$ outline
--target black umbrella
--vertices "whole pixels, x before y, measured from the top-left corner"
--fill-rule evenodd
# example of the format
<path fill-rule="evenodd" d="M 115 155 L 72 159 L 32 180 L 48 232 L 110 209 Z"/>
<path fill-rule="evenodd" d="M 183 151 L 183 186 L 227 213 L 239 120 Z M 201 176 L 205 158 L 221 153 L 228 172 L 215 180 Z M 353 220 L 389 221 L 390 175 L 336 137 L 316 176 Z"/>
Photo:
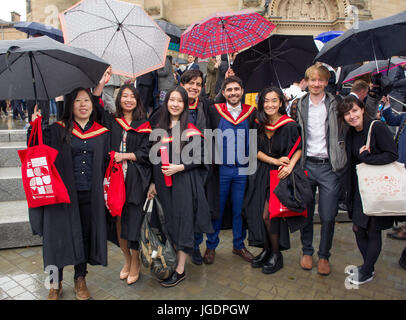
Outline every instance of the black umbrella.
<path fill-rule="evenodd" d="M 172 44 L 173 43 L 180 43 L 180 39 L 182 32 L 180 28 L 176 25 L 171 23 L 164 20 L 156 20 L 156 22 L 163 31 L 169 36 L 170 36 Z"/>
<path fill-rule="evenodd" d="M 318 51 L 312 36 L 282 35 L 276 34 L 245 51 L 239 53 L 232 67 L 237 76 L 241 78 L 246 92 L 249 93 L 258 92 L 268 86 L 275 86 L 283 88 L 289 86 L 293 82 L 302 79 L 306 70 L 311 64 Z"/>
<path fill-rule="evenodd" d="M 390 60 L 384 60 L 372 61 L 365 64 L 349 73 L 342 83 L 350 82 L 355 80 L 356 78 L 369 73 L 373 73 L 374 74 L 379 73 L 383 73 L 392 69 L 400 65 L 406 64 L 406 59 L 397 58 L 393 58 Z M 377 71 L 377 67 L 376 66 L 378 63 L 378 73 Z"/>
<path fill-rule="evenodd" d="M 406 55 L 406 45 L 404 40 L 406 36 L 406 10 L 396 15 L 381 19 L 366 21 L 360 21 L 357 26 L 350 29 L 341 36 L 330 41 L 324 46 L 314 60 L 324 62 L 334 67 L 346 65 L 362 61 L 381 60 L 388 59 L 393 56 Z"/>
<path fill-rule="evenodd" d="M 47 100 L 70 92 L 78 87 L 83 87 L 88 88 L 96 86 L 109 65 L 105 61 L 86 50 L 68 46 L 58 42 L 46 36 L 41 37 L 20 40 L 0 41 L 0 99 L 16 99 L 39 100 Z"/>

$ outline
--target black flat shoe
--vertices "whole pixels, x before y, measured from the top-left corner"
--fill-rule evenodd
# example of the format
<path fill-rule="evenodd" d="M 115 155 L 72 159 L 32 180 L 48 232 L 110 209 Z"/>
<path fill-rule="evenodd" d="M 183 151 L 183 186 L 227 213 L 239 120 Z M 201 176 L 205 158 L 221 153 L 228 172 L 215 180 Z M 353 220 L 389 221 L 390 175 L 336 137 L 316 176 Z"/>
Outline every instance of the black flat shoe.
<path fill-rule="evenodd" d="M 203 261 L 203 258 L 201 254 L 200 249 L 194 249 L 192 255 L 192 262 L 196 265 L 202 265 Z"/>
<path fill-rule="evenodd" d="M 263 267 L 266 262 L 270 257 L 272 252 L 270 250 L 266 250 L 264 249 L 258 256 L 254 257 L 254 258 L 251 264 L 253 268 L 259 268 Z"/>
<path fill-rule="evenodd" d="M 267 260 L 262 269 L 262 272 L 265 274 L 271 274 L 276 272 L 283 268 L 283 257 L 281 253 L 273 253 L 269 259 Z"/>
<path fill-rule="evenodd" d="M 160 283 L 163 287 L 171 287 L 175 286 L 180 282 L 186 278 L 185 276 L 185 272 L 184 272 L 181 274 L 180 274 L 175 271 L 169 278 Z"/>

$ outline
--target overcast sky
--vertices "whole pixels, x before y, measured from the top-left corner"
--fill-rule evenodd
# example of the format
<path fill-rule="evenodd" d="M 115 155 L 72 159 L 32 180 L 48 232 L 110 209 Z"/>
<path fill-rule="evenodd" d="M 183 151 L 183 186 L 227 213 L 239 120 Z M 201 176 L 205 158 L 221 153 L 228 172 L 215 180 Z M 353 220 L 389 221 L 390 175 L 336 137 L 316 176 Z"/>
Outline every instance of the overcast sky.
<path fill-rule="evenodd" d="M 0 19 L 7 21 L 11 21 L 11 17 L 10 12 L 13 11 L 18 12 L 21 16 L 21 21 L 25 21 L 26 19 L 26 1 L 24 0 L 0 0 Z"/>

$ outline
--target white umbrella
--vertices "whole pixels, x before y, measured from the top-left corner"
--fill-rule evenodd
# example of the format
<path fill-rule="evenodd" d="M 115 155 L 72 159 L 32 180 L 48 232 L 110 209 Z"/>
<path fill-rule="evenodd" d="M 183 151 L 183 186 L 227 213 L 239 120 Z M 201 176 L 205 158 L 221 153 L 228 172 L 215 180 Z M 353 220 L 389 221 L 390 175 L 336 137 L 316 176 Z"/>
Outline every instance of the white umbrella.
<path fill-rule="evenodd" d="M 133 78 L 160 68 L 164 66 L 170 39 L 147 13 L 140 6 L 117 0 L 82 0 L 59 15 L 66 44 L 87 49 L 111 64 L 114 73 Z"/>

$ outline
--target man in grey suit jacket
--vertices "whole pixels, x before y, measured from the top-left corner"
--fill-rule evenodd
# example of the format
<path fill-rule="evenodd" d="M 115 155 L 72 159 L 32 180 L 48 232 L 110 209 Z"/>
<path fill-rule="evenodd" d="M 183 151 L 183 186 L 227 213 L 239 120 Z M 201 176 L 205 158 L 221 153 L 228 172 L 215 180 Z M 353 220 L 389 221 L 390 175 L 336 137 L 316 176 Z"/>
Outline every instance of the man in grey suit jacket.
<path fill-rule="evenodd" d="M 301 128 L 302 144 L 302 152 L 301 165 L 308 173 L 309 180 L 314 194 L 319 190 L 319 198 L 318 211 L 321 222 L 321 232 L 319 250 L 318 274 L 327 275 L 331 272 L 329 260 L 333 239 L 335 223 L 335 218 L 338 212 L 338 203 L 340 192 L 340 172 L 346 165 L 346 155 L 343 135 L 339 127 L 337 116 L 337 102 L 334 96 L 326 91 L 330 74 L 326 67 L 316 64 L 306 71 L 305 79 L 308 83 L 309 94 L 304 96 L 299 100 L 297 108 L 297 120 Z M 313 266 L 313 217 L 315 209 L 315 201 L 308 209 L 307 225 L 301 231 L 301 238 L 303 255 L 300 261 L 301 267 L 306 270 L 311 270 Z"/>

